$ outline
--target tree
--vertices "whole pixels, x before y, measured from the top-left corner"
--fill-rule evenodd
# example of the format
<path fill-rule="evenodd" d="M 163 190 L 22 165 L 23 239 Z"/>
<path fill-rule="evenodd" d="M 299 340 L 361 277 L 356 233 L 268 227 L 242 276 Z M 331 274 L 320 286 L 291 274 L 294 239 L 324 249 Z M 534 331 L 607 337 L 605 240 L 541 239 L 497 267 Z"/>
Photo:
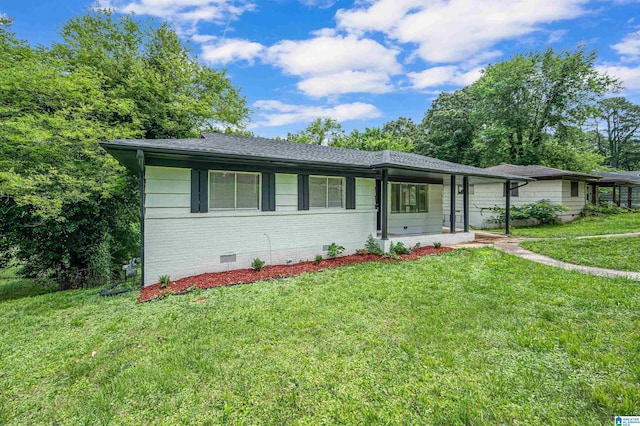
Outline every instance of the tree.
<path fill-rule="evenodd" d="M 340 123 L 337 121 L 328 117 L 323 118 L 318 118 L 311 123 L 304 129 L 294 133 L 288 133 L 286 139 L 289 141 L 309 144 L 322 145 L 331 145 L 345 136 L 345 133 Z"/>
<path fill-rule="evenodd" d="M 638 131 L 640 127 L 640 105 L 633 104 L 622 97 L 615 97 L 601 100 L 597 106 L 597 114 L 594 120 L 594 126 L 596 143 L 600 153 L 606 156 L 611 168 L 625 168 L 629 170 L 638 166 L 640 158 L 640 135 Z"/>
<path fill-rule="evenodd" d="M 469 88 L 476 102 L 473 109 L 478 125 L 478 137 L 498 146 L 502 149 L 491 151 L 507 154 L 503 160 L 521 164 L 539 164 L 543 156 L 543 146 L 551 138 L 556 138 L 555 143 L 563 144 L 569 141 L 562 139 L 564 129 L 572 127 L 582 127 L 593 112 L 592 105 L 605 94 L 618 88 L 618 81 L 595 70 L 596 51 L 586 52 L 583 46 L 573 52 L 565 51 L 557 55 L 551 48 L 543 52 L 533 52 L 527 55 L 517 55 L 511 60 L 488 66 L 482 77 Z"/>
<path fill-rule="evenodd" d="M 477 126 L 474 121 L 473 110 L 476 100 L 467 88 L 450 93 L 441 93 L 439 97 L 433 101 L 431 108 L 426 112 L 421 124 L 425 135 L 416 146 L 416 151 L 421 154 L 463 164 L 474 164 L 476 157 L 473 144 Z"/>
<path fill-rule="evenodd" d="M 374 128 L 367 128 L 362 132 L 354 130 L 347 136 L 334 141 L 331 146 L 369 151 L 393 150 L 403 152 L 411 152 L 413 149 L 413 144 L 409 138 L 395 137 L 389 133 L 385 133 L 382 129 Z"/>
<path fill-rule="evenodd" d="M 214 120 L 235 127 L 247 116 L 245 101 L 222 74 L 193 63 L 173 32 L 166 27 L 142 26 L 129 15 L 114 21 L 108 13 L 93 13 L 80 18 L 74 18 L 63 29 L 65 43 L 34 49 L 10 33 L 11 20 L 0 20 L 0 185 L 0 253 L 10 252 L 26 263 L 24 270 L 27 274 L 56 280 L 62 288 L 102 283 L 111 274 L 112 266 L 136 254 L 138 245 L 138 214 L 137 177 L 130 174 L 99 147 L 98 140 L 143 137 L 183 137 L 197 134 L 197 126 Z"/>
<path fill-rule="evenodd" d="M 416 148 L 420 153 L 451 161 L 484 167 L 506 162 L 525 165 L 536 164 L 579 170 L 584 170 L 599 161 L 599 154 L 585 141 L 582 129 L 589 118 L 593 116 L 595 103 L 605 94 L 618 88 L 618 81 L 597 71 L 595 67 L 596 54 L 579 47 L 574 51 L 555 52 L 551 49 L 515 56 L 510 60 L 488 66 L 479 80 L 463 89 L 450 94 L 442 93 L 433 103 L 422 122 L 427 137 Z"/>

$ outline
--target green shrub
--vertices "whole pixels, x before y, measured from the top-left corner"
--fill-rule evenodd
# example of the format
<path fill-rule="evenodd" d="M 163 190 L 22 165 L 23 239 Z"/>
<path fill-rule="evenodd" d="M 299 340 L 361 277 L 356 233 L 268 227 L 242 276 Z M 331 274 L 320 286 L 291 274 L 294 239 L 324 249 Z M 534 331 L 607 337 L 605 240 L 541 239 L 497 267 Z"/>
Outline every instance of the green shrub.
<path fill-rule="evenodd" d="M 412 251 L 401 242 L 394 243 L 392 242 L 390 246 L 390 254 L 395 255 L 409 254 Z"/>
<path fill-rule="evenodd" d="M 338 245 L 335 243 L 331 243 L 328 248 L 327 251 L 327 255 L 331 258 L 335 258 L 342 254 L 344 252 L 345 248 L 342 246 Z"/>
<path fill-rule="evenodd" d="M 158 278 L 159 285 L 160 283 L 160 288 L 166 288 L 170 282 L 170 276 L 168 275 L 163 275 Z"/>
<path fill-rule="evenodd" d="M 519 206 L 511 206 L 510 211 L 510 219 L 516 221 L 525 221 L 532 220 L 537 224 L 553 224 L 560 223 L 560 216 L 561 212 L 570 210 L 567 206 L 553 204 L 547 199 L 543 199 L 534 203 L 526 204 Z M 490 219 L 489 221 L 503 226 L 506 220 L 505 216 L 506 208 L 495 206 L 489 209 L 489 210 L 497 214 L 494 218 Z"/>
<path fill-rule="evenodd" d="M 581 212 L 581 217 L 595 216 L 599 217 L 606 216 L 623 213 L 627 213 L 629 211 L 612 203 L 602 202 L 604 203 L 596 204 L 587 203 Z"/>
<path fill-rule="evenodd" d="M 316 264 L 320 264 L 321 263 L 323 259 L 323 255 L 321 254 L 317 254 L 315 257 L 315 262 Z"/>
<path fill-rule="evenodd" d="M 252 262 L 251 267 L 254 271 L 258 272 L 262 270 L 265 264 L 265 261 L 264 261 L 259 258 L 254 258 Z"/>
<path fill-rule="evenodd" d="M 435 242 L 434 241 L 433 246 L 437 249 L 441 247 L 441 243 L 439 242 Z"/>
<path fill-rule="evenodd" d="M 419 249 L 421 247 L 421 243 L 419 242 L 415 242 L 417 243 L 413 246 L 413 250 Z"/>
<path fill-rule="evenodd" d="M 383 251 L 377 243 L 373 236 L 371 235 L 370 234 L 365 244 L 365 248 L 367 249 L 369 253 L 380 255 L 384 255 Z"/>

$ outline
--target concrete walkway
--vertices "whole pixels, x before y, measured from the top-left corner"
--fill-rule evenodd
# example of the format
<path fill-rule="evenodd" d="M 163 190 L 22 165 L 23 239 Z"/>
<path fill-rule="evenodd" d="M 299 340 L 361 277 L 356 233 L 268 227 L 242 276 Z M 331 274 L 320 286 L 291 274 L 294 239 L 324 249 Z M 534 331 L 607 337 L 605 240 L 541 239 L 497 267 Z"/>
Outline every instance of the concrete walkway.
<path fill-rule="evenodd" d="M 510 254 L 539 263 L 547 265 L 580 272 L 587 274 L 612 278 L 621 277 L 640 281 L 640 272 L 635 272 L 615 270 L 595 267 L 578 265 L 560 261 L 551 258 L 525 249 L 519 246 L 520 243 L 529 239 L 523 238 L 506 238 L 504 237 L 493 242 L 493 246 L 497 249 Z M 617 236 L 632 236 L 640 233 L 632 234 L 620 234 Z"/>

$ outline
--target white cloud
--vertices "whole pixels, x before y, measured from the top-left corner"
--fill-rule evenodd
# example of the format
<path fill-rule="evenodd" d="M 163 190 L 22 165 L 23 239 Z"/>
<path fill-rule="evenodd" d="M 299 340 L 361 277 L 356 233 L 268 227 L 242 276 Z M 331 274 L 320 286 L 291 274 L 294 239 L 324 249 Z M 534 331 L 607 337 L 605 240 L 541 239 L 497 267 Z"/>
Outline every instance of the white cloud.
<path fill-rule="evenodd" d="M 596 68 L 599 72 L 603 72 L 618 78 L 622 81 L 625 88 L 630 91 L 636 92 L 640 91 L 640 66 L 635 67 L 631 67 L 619 65 L 603 65 Z"/>
<path fill-rule="evenodd" d="M 336 0 L 299 0 L 300 3 L 306 6 L 313 7 L 317 7 L 323 9 L 329 8 L 329 7 L 333 6 L 336 2 Z"/>
<path fill-rule="evenodd" d="M 367 119 L 380 117 L 381 113 L 374 105 L 360 102 L 341 104 L 333 106 L 314 106 L 286 104 L 276 100 L 263 100 L 256 101 L 253 105 L 256 120 L 251 126 L 251 128 L 264 127 L 274 127 L 297 123 L 308 123 L 320 117 L 329 117 L 340 122 L 355 120 Z"/>
<path fill-rule="evenodd" d="M 482 68 L 475 68 L 469 71 L 464 72 L 457 66 L 445 66 L 433 67 L 420 72 L 413 72 L 406 74 L 412 82 L 412 87 L 416 89 L 421 89 L 437 87 L 445 85 L 464 86 L 468 85 L 476 81 L 482 74 Z"/>
<path fill-rule="evenodd" d="M 299 75 L 318 75 L 341 72 L 347 70 L 376 70 L 391 73 L 398 73 L 401 68 L 396 60 L 397 50 L 387 48 L 374 40 L 363 39 L 351 35 L 330 37 L 325 36 L 302 40 L 284 40 L 270 47 L 267 53 L 267 61 L 283 70 L 286 74 Z"/>
<path fill-rule="evenodd" d="M 383 72 L 378 72 L 356 71 L 347 70 L 339 73 L 335 73 L 312 77 L 304 79 L 297 84 L 297 88 L 306 95 L 314 97 L 319 97 L 344 94 L 349 93 L 374 93 L 378 94 L 390 92 L 394 88 L 390 84 L 390 79 L 389 75 Z"/>
<path fill-rule="evenodd" d="M 455 62 L 469 58 L 479 51 L 484 50 L 503 40 L 515 38 L 539 30 L 539 25 L 577 17 L 584 13 L 582 6 L 589 0 L 515 0 L 511 1 L 495 0 L 472 1 L 468 0 L 435 0 L 427 2 L 416 0 L 377 0 L 365 7 L 348 10 L 340 10 L 336 15 L 339 27 L 355 34 L 373 31 L 379 31 L 402 43 L 414 43 L 418 45 L 416 53 L 427 62 Z"/>
<path fill-rule="evenodd" d="M 623 40 L 618 43 L 611 46 L 622 58 L 624 60 L 635 60 L 640 58 L 640 32 L 636 32 L 627 35 Z"/>
<path fill-rule="evenodd" d="M 176 25 L 179 32 L 188 35 L 195 34 L 197 25 L 202 21 L 224 24 L 237 19 L 244 13 L 255 9 L 255 4 L 248 0 L 97 0 L 98 8 L 110 8 L 122 13 L 133 12 L 139 15 L 148 15 L 164 19 Z"/>
<path fill-rule="evenodd" d="M 259 43 L 249 41 L 240 39 L 214 39 L 216 42 L 212 44 L 203 44 L 201 57 L 210 64 L 219 64 L 224 65 L 231 62 L 244 60 L 252 64 L 255 58 L 259 56 L 264 51 L 265 47 Z"/>

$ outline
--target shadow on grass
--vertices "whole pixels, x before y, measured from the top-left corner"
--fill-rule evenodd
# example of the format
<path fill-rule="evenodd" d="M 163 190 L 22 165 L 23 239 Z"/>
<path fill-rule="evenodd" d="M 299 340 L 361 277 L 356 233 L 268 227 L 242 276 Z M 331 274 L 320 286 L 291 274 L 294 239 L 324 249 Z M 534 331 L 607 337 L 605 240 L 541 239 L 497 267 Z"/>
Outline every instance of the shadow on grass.
<path fill-rule="evenodd" d="M 32 279 L 20 278 L 8 278 L 0 278 L 0 302 L 41 295 L 51 293 L 57 291 L 57 286 L 45 284 Z"/>

